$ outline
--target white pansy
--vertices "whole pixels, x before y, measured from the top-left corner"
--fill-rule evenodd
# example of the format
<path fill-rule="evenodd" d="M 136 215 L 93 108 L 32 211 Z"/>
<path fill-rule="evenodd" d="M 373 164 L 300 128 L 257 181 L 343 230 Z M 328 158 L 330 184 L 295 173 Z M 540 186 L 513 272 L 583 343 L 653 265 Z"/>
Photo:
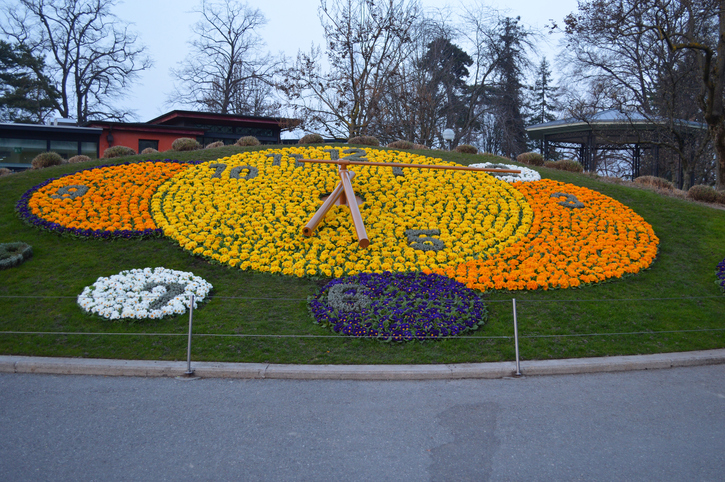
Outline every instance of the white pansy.
<path fill-rule="evenodd" d="M 129 270 L 107 277 L 101 277 L 91 286 L 85 288 L 78 298 L 78 304 L 84 310 L 112 320 L 121 319 L 156 319 L 185 313 L 188 309 L 191 293 L 195 296 L 194 308 L 207 297 L 212 288 L 211 284 L 190 272 L 177 271 L 159 267 Z"/>
<path fill-rule="evenodd" d="M 520 181 L 523 182 L 537 181 L 541 180 L 540 174 L 536 171 L 532 169 L 515 165 L 494 163 L 487 162 L 485 163 L 480 163 L 472 164 L 468 167 L 481 168 L 503 169 L 520 170 L 521 174 L 511 173 L 500 173 L 490 172 L 489 174 L 496 177 L 498 179 L 511 183 Z"/>

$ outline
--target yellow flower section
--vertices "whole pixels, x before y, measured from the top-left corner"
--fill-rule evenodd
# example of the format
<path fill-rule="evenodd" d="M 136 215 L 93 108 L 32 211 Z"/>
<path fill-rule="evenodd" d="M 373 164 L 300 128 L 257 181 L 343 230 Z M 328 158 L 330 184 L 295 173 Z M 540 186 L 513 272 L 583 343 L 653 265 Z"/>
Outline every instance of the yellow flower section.
<path fill-rule="evenodd" d="M 346 206 L 334 206 L 311 237 L 302 236 L 302 229 L 322 203 L 321 197 L 332 192 L 339 180 L 336 164 L 297 163 L 295 157 L 306 159 L 331 159 L 331 155 L 346 157 L 345 148 L 320 147 L 296 147 L 244 153 L 191 167 L 160 187 L 150 203 L 153 218 L 166 235 L 173 238 L 186 250 L 234 267 L 297 276 L 320 275 L 337 277 L 365 272 L 402 272 L 453 267 L 480 257 L 488 257 L 517 242 L 527 234 L 532 222 L 533 212 L 522 194 L 510 185 L 482 172 L 402 168 L 349 166 L 356 174 L 352 182 L 355 192 L 364 201 L 360 209 L 370 242 L 368 249 L 359 249 L 349 210 Z M 436 165 L 455 165 L 449 162 L 404 152 L 369 149 L 360 152 L 368 161 Z M 409 230 L 423 230 L 429 233 L 405 233 Z M 439 241 L 426 241 L 426 236 Z"/>
<path fill-rule="evenodd" d="M 101 230 L 111 232 L 125 230 L 141 231 L 156 229 L 156 225 L 152 219 L 149 210 L 149 203 L 158 186 L 179 172 L 187 168 L 188 164 L 169 162 L 141 162 L 139 163 L 93 168 L 62 177 L 37 190 L 28 201 L 28 206 L 32 214 L 46 221 L 57 224 L 65 228 L 84 230 Z"/>
<path fill-rule="evenodd" d="M 546 179 L 528 183 L 517 183 L 516 187 L 523 192 L 534 211 L 534 221 L 528 234 L 517 243 L 505 248 L 497 255 L 485 260 L 466 261 L 456 268 L 436 269 L 432 271 L 454 278 L 472 288 L 482 290 L 496 289 L 527 290 L 577 287 L 639 272 L 652 264 L 657 254 L 659 240 L 650 225 L 632 210 L 613 199 L 589 189 Z M 577 202 L 583 205 L 575 208 Z"/>

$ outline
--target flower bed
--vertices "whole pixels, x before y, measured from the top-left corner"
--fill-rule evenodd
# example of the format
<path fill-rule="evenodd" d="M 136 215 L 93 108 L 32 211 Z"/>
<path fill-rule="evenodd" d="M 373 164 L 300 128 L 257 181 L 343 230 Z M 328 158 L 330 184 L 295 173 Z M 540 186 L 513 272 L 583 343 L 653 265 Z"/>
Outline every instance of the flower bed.
<path fill-rule="evenodd" d="M 11 243 L 0 243 L 0 269 L 10 268 L 20 264 L 32 256 L 32 247 L 26 243 L 18 242 Z"/>
<path fill-rule="evenodd" d="M 716 275 L 718 279 L 716 282 L 725 292 L 725 258 L 724 260 L 720 262 L 717 266 L 717 271 Z"/>
<path fill-rule="evenodd" d="M 84 311 L 95 314 L 111 320 L 124 319 L 156 319 L 185 313 L 189 305 L 191 293 L 195 295 L 194 309 L 205 300 L 212 288 L 211 284 L 189 272 L 171 270 L 159 267 L 153 269 L 149 268 L 128 270 L 109 277 L 100 277 L 93 285 L 86 287 L 78 297 L 78 303 Z"/>
<path fill-rule="evenodd" d="M 97 167 L 84 170 L 55 179 L 50 179 L 26 192 L 16 206 L 17 211 L 25 221 L 40 228 L 74 236 L 102 238 L 152 236 L 161 234 L 150 214 L 148 207 L 151 198 L 158 186 L 176 174 L 188 168 L 191 164 L 168 160 L 164 161 L 150 161 Z"/>
<path fill-rule="evenodd" d="M 521 170 L 520 174 L 512 173 L 497 173 L 493 172 L 489 174 L 500 180 L 511 183 L 518 182 L 529 182 L 541 180 L 540 174 L 536 171 L 532 169 L 516 165 L 508 164 L 501 164 L 487 162 L 472 164 L 468 167 L 488 168 L 498 169 Z"/>
<path fill-rule="evenodd" d="M 186 250 L 214 261 L 243 269 L 299 276 L 343 276 L 366 272 L 407 272 L 430 268 L 456 266 L 463 261 L 492 255 L 526 235 L 532 222 L 532 211 L 522 194 L 510 185 L 481 172 L 358 166 L 350 167 L 356 173 L 353 183 L 357 195 L 365 201 L 360 208 L 370 242 L 369 249 L 359 249 L 348 207 L 336 206 L 329 212 L 312 237 L 302 237 L 301 230 L 322 204 L 321 197 L 332 192 L 339 179 L 336 166 L 327 164 L 302 164 L 295 158 L 326 159 L 351 156 L 375 162 L 430 164 L 454 164 L 406 152 L 371 149 L 338 149 L 320 146 L 287 148 L 248 152 L 195 166 L 181 173 L 159 188 L 150 205 L 154 219 L 166 235 L 174 239 Z"/>
<path fill-rule="evenodd" d="M 383 341 L 433 340 L 451 337 L 476 329 L 484 324 L 488 315 L 487 308 L 477 293 L 449 278 L 433 274 L 427 275 L 420 273 L 387 273 L 364 273 L 351 277 L 336 279 L 327 284 L 316 296 L 310 298 L 308 306 L 317 323 L 338 333 L 355 337 L 373 338 Z"/>
<path fill-rule="evenodd" d="M 657 255 L 658 240 L 649 224 L 629 208 L 610 198 L 589 189 L 551 180 L 543 180 L 538 182 L 518 183 L 514 186 L 523 192 L 534 211 L 534 220 L 528 234 L 520 242 L 505 248 L 498 254 L 487 259 L 468 261 L 455 268 L 434 271 L 454 278 L 472 288 L 483 290 L 493 289 L 528 290 L 558 288 L 574 288 L 638 272 L 649 267 Z"/>

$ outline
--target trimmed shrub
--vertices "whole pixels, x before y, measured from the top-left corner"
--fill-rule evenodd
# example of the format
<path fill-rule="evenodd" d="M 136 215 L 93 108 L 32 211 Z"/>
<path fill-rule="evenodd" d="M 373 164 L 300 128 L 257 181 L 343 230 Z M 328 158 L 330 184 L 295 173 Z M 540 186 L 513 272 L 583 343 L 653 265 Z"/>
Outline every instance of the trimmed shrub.
<path fill-rule="evenodd" d="M 388 144 L 387 147 L 391 148 L 400 149 L 411 149 L 414 147 L 414 143 L 404 140 L 397 140 Z"/>
<path fill-rule="evenodd" d="M 202 147 L 200 143 L 195 139 L 191 138 L 176 138 L 172 143 L 172 149 L 175 151 L 192 151 L 200 149 Z"/>
<path fill-rule="evenodd" d="M 141 154 L 146 155 L 156 153 L 158 153 L 158 150 L 150 147 L 147 147 L 141 151 Z"/>
<path fill-rule="evenodd" d="M 419 144 L 413 144 L 413 145 L 412 149 L 421 150 L 428 150 L 429 148 L 427 146 Z"/>
<path fill-rule="evenodd" d="M 544 161 L 544 167 L 567 171 L 580 173 L 583 172 L 583 166 L 579 162 L 569 159 L 564 159 L 557 161 Z"/>
<path fill-rule="evenodd" d="M 463 144 L 456 147 L 455 151 L 459 153 L 470 154 L 478 154 L 478 150 L 475 146 Z"/>
<path fill-rule="evenodd" d="M 12 174 L 13 172 L 13 171 L 7 168 L 0 168 L 0 177 Z"/>
<path fill-rule="evenodd" d="M 641 176 L 635 179 L 634 178 L 634 183 L 642 185 L 649 186 L 660 189 L 674 190 L 674 184 L 666 179 L 659 177 L 652 176 L 646 175 L 648 176 Z"/>
<path fill-rule="evenodd" d="M 516 159 L 518 162 L 530 165 L 537 166 L 544 166 L 544 160 L 541 154 L 533 152 L 527 152 L 518 155 Z"/>
<path fill-rule="evenodd" d="M 241 146 L 257 146 L 261 144 L 261 143 L 256 137 L 252 136 L 246 136 L 242 137 L 236 141 L 236 145 Z"/>
<path fill-rule="evenodd" d="M 18 242 L 13 242 L 9 243 L 4 243 L 0 244 L 0 269 L 10 268 L 18 265 L 32 256 L 32 247 L 26 243 Z"/>
<path fill-rule="evenodd" d="M 720 204 L 725 204 L 725 191 L 717 191 L 717 202 Z"/>
<path fill-rule="evenodd" d="M 380 146 L 380 142 L 376 137 L 372 136 L 359 136 L 348 139 L 348 144 L 354 144 L 374 146 Z"/>
<path fill-rule="evenodd" d="M 216 141 L 205 146 L 205 149 L 212 149 L 222 147 L 225 145 L 223 141 Z"/>
<path fill-rule="evenodd" d="M 125 146 L 117 145 L 119 146 L 113 146 L 106 149 L 103 154 L 102 158 L 113 158 L 131 156 L 137 154 L 135 150 L 129 147 Z"/>
<path fill-rule="evenodd" d="M 91 160 L 91 158 L 87 156 L 83 155 L 77 155 L 68 159 L 68 163 L 76 163 L 87 162 Z"/>
<path fill-rule="evenodd" d="M 313 133 L 314 134 L 308 134 L 299 139 L 298 144 L 320 144 L 324 142 L 324 141 L 321 135 Z"/>
<path fill-rule="evenodd" d="M 46 168 L 52 166 L 59 165 L 64 163 L 64 159 L 57 153 L 53 152 L 45 152 L 38 155 L 32 160 L 31 164 L 33 169 L 41 169 Z"/>
<path fill-rule="evenodd" d="M 705 185 L 694 185 L 689 189 L 687 193 L 687 197 L 694 200 L 709 203 L 713 203 L 717 202 L 718 198 L 718 193 L 713 187 Z"/>

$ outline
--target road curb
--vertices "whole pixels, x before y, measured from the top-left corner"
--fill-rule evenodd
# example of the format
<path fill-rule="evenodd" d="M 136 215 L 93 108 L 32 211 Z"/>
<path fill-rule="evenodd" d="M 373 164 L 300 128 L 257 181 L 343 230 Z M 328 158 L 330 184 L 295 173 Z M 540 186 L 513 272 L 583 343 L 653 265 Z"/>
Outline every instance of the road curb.
<path fill-rule="evenodd" d="M 426 365 L 298 365 L 242 363 L 196 362 L 192 364 L 195 376 L 205 378 L 340 380 L 423 380 L 446 379 L 493 379 L 515 376 L 515 362 Z M 725 364 L 725 349 L 660 354 L 571 359 L 522 361 L 520 365 L 523 376 L 539 376 L 644 370 L 719 364 Z M 185 362 L 141 360 L 93 359 L 14 356 L 0 356 L 0 373 L 23 373 L 108 376 L 171 377 L 183 376 L 188 368 Z"/>

